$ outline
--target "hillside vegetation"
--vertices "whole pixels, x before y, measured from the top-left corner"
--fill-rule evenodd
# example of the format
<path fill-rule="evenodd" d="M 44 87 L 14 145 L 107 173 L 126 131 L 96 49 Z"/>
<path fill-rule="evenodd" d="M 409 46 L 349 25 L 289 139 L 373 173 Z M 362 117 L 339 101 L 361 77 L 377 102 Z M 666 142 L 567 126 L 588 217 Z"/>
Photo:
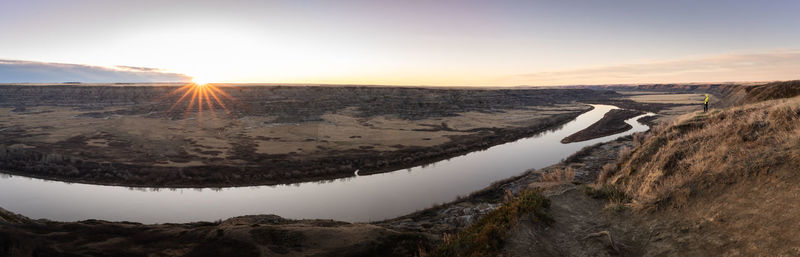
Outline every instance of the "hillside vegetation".
<path fill-rule="evenodd" d="M 605 167 L 598 178 L 598 186 L 602 191 L 613 194 L 627 206 L 638 212 L 653 237 L 637 256 L 797 256 L 800 252 L 800 211 L 795 207 L 800 206 L 800 179 L 797 175 L 800 170 L 800 97 L 786 98 L 797 95 L 800 91 L 796 81 L 770 84 L 747 88 L 740 105 L 726 109 L 687 114 L 671 122 L 658 125 L 645 136 L 634 137 L 634 148 L 620 152 L 619 161 Z"/>
<path fill-rule="evenodd" d="M 778 173 L 793 176 L 800 166 L 800 98 L 769 101 L 705 113 L 699 112 L 687 115 L 669 124 L 663 124 L 652 129 L 649 136 L 629 154 L 623 155 L 618 163 L 618 169 L 611 169 L 610 173 L 602 174 L 600 178 L 604 182 L 620 186 L 633 200 L 636 205 L 645 208 L 672 205 L 682 205 L 693 194 L 713 185 L 733 183 L 761 174 Z"/>

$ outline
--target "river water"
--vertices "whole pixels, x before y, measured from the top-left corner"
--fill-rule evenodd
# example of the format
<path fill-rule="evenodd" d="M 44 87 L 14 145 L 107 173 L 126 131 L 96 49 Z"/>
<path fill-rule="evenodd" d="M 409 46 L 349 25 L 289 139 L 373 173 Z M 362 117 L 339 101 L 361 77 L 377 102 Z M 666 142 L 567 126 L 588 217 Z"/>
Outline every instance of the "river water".
<path fill-rule="evenodd" d="M 358 222 L 376 221 L 400 216 L 463 196 L 487 186 L 496 181 L 520 174 L 531 168 L 539 169 L 553 164 L 586 146 L 647 130 L 648 126 L 635 122 L 640 116 L 625 121 L 634 127 L 626 132 L 591 140 L 567 144 L 560 143 L 561 139 L 585 128 L 602 118 L 605 113 L 618 107 L 606 105 L 594 105 L 594 109 L 579 116 L 562 127 L 534 136 L 430 164 L 392 172 L 327 181 L 272 186 L 236 187 L 217 189 L 151 189 L 69 183 L 0 174 L 0 207 L 35 219 L 42 218 L 59 221 L 75 221 L 89 219 L 151 223 L 178 223 L 198 221 L 210 221 L 251 214 L 273 214 L 292 219 L 316 218 Z"/>

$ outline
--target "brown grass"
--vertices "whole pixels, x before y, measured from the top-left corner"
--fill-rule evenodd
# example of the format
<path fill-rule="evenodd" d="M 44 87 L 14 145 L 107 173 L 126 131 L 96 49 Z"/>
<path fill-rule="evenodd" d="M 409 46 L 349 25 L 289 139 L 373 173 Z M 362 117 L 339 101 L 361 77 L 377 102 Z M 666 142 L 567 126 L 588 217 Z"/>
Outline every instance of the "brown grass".
<path fill-rule="evenodd" d="M 618 169 L 617 165 L 613 163 L 608 163 L 603 166 L 601 171 L 598 176 L 597 181 L 600 182 L 604 182 L 610 177 L 614 175 Z"/>
<path fill-rule="evenodd" d="M 575 170 L 569 166 L 565 168 L 558 168 L 552 171 L 543 173 L 541 177 L 541 182 L 550 182 L 565 183 L 572 182 L 575 177 Z"/>
<path fill-rule="evenodd" d="M 637 132 L 633 134 L 633 138 L 634 148 L 637 147 L 641 146 L 644 141 L 645 137 L 645 133 L 641 132 Z"/>
<path fill-rule="evenodd" d="M 736 107 L 725 110 L 717 110 L 707 113 L 697 112 L 685 115 L 668 124 L 663 124 L 652 129 L 648 137 L 642 139 L 641 145 L 633 149 L 624 149 L 620 152 L 619 169 L 609 166 L 604 168 L 598 181 L 608 183 L 620 188 L 627 195 L 631 197 L 634 205 L 644 209 L 669 206 L 678 207 L 684 206 L 691 196 L 711 186 L 729 184 L 737 180 L 772 172 L 781 171 L 796 172 L 800 164 L 800 97 L 787 99 L 775 100 Z"/>

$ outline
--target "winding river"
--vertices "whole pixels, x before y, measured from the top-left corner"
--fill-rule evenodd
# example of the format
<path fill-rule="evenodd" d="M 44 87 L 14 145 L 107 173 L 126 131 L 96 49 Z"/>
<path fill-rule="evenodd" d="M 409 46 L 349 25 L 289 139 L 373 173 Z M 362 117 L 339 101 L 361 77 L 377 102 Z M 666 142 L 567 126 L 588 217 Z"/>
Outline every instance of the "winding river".
<path fill-rule="evenodd" d="M 642 116 L 625 120 L 634 128 L 622 133 L 586 141 L 567 144 L 560 143 L 561 139 L 590 125 L 602 118 L 605 113 L 618 107 L 606 105 L 594 105 L 594 109 L 581 115 L 559 128 L 526 138 L 427 165 L 386 173 L 327 181 L 272 186 L 238 187 L 215 189 L 150 189 L 68 183 L 0 174 L 0 207 L 35 219 L 42 218 L 60 221 L 75 221 L 89 219 L 151 223 L 177 223 L 197 221 L 209 221 L 250 214 L 273 214 L 292 219 L 315 218 L 360 222 L 375 221 L 407 214 L 440 203 L 447 202 L 485 187 L 495 181 L 517 175 L 531 168 L 541 168 L 554 164 L 583 147 L 649 129 L 635 120 Z"/>

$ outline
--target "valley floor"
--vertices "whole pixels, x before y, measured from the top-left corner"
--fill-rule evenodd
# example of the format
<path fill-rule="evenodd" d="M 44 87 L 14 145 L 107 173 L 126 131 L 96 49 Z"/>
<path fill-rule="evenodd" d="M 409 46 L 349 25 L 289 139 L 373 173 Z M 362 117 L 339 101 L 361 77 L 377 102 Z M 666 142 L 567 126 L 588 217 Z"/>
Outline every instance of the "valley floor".
<path fill-rule="evenodd" d="M 771 247 L 778 247 L 773 240 L 745 240 L 746 232 L 755 228 L 745 222 L 739 230 L 728 230 L 719 223 L 756 218 L 771 230 L 756 234 L 763 237 L 775 230 L 785 238 L 797 234 L 779 226 L 799 215 L 773 221 L 767 220 L 780 213 L 756 213 L 728 216 L 725 207 L 740 210 L 745 207 L 784 209 L 796 203 L 786 195 L 771 195 L 744 185 L 739 191 L 704 196 L 711 203 L 719 203 L 719 199 L 728 199 L 730 204 L 717 205 L 703 213 L 674 210 L 653 214 L 639 215 L 623 205 L 593 198 L 586 191 L 586 185 L 594 182 L 606 164 L 616 162 L 619 154 L 634 147 L 634 136 L 589 147 L 548 168 L 528 171 L 522 175 L 504 180 L 464 198 L 397 218 L 373 223 L 349 223 L 326 220 L 288 220 L 272 215 L 244 216 L 211 223 L 205 222 L 181 224 L 144 225 L 136 223 L 89 220 L 80 222 L 55 222 L 31 219 L 0 210 L 0 256 L 74 255 L 93 256 L 111 255 L 144 256 L 154 253 L 161 256 L 214 256 L 235 254 L 239 256 L 410 256 L 433 251 L 444 240 L 444 235 L 454 235 L 502 204 L 509 193 L 513 195 L 531 187 L 540 187 L 552 203 L 546 213 L 555 220 L 549 226 L 523 218 L 510 232 L 510 238 L 502 251 L 505 256 L 672 256 L 716 254 L 741 255 L 766 252 L 786 255 L 789 251 L 767 251 Z M 662 119 L 693 110 L 696 106 L 677 104 L 654 105 Z M 455 121 L 420 125 L 416 129 L 436 128 L 439 133 L 458 133 Z M 785 187 L 791 193 L 796 194 L 785 179 L 787 174 L 772 176 L 768 183 L 756 183 L 761 187 Z M 575 178 L 561 181 L 544 179 L 543 174 L 573 170 Z M 641 93 L 614 99 L 635 106 L 648 103 L 632 102 L 629 98 L 650 93 Z M 699 210 L 704 202 L 698 200 L 693 207 Z M 649 96 L 640 101 L 653 101 L 654 96 Z M 683 97 L 696 98 L 696 93 Z"/>

